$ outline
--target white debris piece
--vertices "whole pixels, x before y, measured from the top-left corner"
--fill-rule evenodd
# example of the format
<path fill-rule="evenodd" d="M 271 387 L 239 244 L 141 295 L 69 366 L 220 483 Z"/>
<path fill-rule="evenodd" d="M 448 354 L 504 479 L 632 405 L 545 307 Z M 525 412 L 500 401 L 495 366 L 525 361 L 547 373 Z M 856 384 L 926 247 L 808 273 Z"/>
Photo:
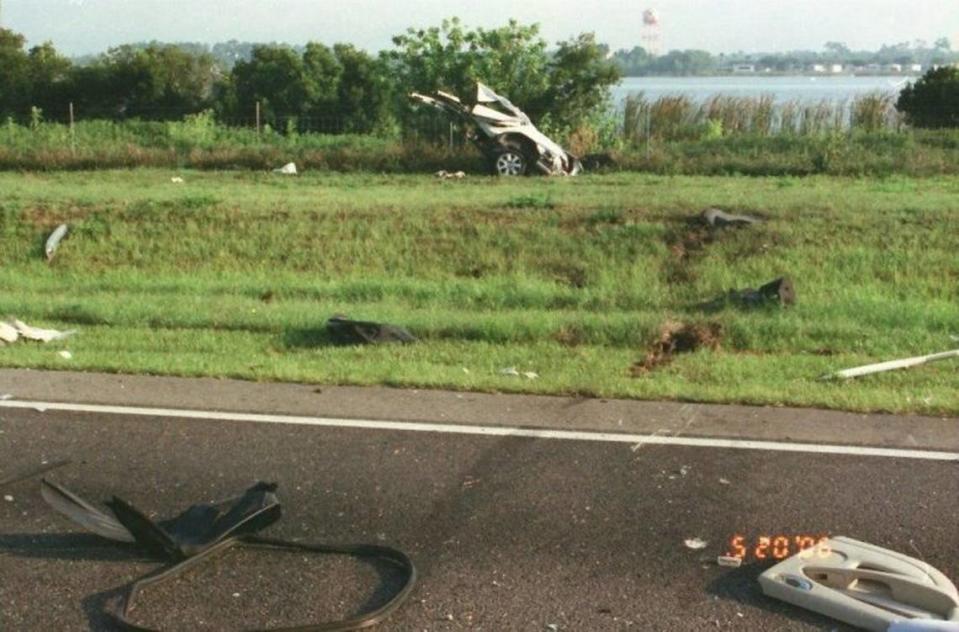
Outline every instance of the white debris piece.
<path fill-rule="evenodd" d="M 741 567 L 742 563 L 742 558 L 734 556 L 719 556 L 717 559 L 717 563 L 719 566 L 736 568 Z"/>
<path fill-rule="evenodd" d="M 33 340 L 48 343 L 48 342 L 62 340 L 76 333 L 76 330 L 62 331 L 32 327 L 17 319 L 13 318 L 6 322 L 15 328 L 21 337 L 29 340 Z"/>
<path fill-rule="evenodd" d="M 731 483 L 728 479 L 724 478 L 720 478 L 719 481 L 720 484 L 725 485 L 730 485 Z"/>
<path fill-rule="evenodd" d="M 466 175 L 464 171 L 449 172 L 445 170 L 441 170 L 435 173 L 435 177 L 441 179 L 463 179 Z"/>
<path fill-rule="evenodd" d="M 3 393 L 5 394 L 0 394 L 0 401 L 7 401 L 13 398 L 13 395 L 8 393 Z"/>
<path fill-rule="evenodd" d="M 527 379 L 534 380 L 539 378 L 539 376 L 536 372 L 528 371 L 523 373 L 523 374 Z"/>
<path fill-rule="evenodd" d="M 708 544 L 708 542 L 697 537 L 695 538 L 684 539 L 684 543 L 687 548 L 694 550 L 700 550 L 705 548 Z"/>
<path fill-rule="evenodd" d="M 286 175 L 297 175 L 298 172 L 295 163 L 291 162 L 279 168 L 274 169 L 274 173 Z"/>
<path fill-rule="evenodd" d="M 13 344 L 19 339 L 19 332 L 14 326 L 7 322 L 0 321 L 0 342 Z"/>
<path fill-rule="evenodd" d="M 5 494 L 4 499 L 6 502 L 12 502 L 14 501 L 14 497 L 11 495 L 6 495 Z"/>
<path fill-rule="evenodd" d="M 59 245 L 63 238 L 66 236 L 69 229 L 67 224 L 60 224 L 51 234 L 48 238 L 45 244 L 45 256 L 48 261 L 52 260 Z"/>
<path fill-rule="evenodd" d="M 184 183 L 184 179 L 182 177 L 174 176 L 175 177 L 171 177 L 171 182 L 175 184 L 180 184 Z"/>
<path fill-rule="evenodd" d="M 959 349 L 944 352 L 868 365 L 842 370 L 825 376 L 821 379 L 847 379 L 877 373 L 912 367 L 932 362 L 953 358 L 959 358 Z"/>
<path fill-rule="evenodd" d="M 71 352 L 67 350 L 62 350 L 58 352 L 58 354 L 62 359 L 69 360 L 73 357 Z"/>
<path fill-rule="evenodd" d="M 521 375 L 515 367 L 509 367 L 501 370 L 498 372 L 502 375 L 511 376 L 517 376 Z"/>

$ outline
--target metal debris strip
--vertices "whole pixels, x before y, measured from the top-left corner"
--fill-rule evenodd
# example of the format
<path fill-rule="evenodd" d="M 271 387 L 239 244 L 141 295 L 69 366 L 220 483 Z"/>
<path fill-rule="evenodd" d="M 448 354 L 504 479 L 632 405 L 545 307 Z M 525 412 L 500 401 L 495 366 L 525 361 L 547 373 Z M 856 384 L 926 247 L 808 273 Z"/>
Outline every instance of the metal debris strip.
<path fill-rule="evenodd" d="M 959 349 L 944 352 L 873 364 L 856 367 L 835 372 L 821 377 L 822 380 L 843 379 L 848 379 L 878 373 L 920 366 L 929 363 L 954 358 L 959 358 Z"/>
<path fill-rule="evenodd" d="M 762 221 L 757 218 L 746 215 L 739 215 L 726 213 L 719 209 L 715 208 L 707 208 L 702 212 L 701 217 L 704 223 L 713 228 L 723 228 L 729 226 L 738 226 L 756 224 Z"/>
<path fill-rule="evenodd" d="M 282 516 L 275 483 L 258 482 L 239 496 L 215 503 L 193 505 L 172 519 L 155 522 L 130 504 L 115 496 L 106 503 L 108 510 L 100 510 L 62 486 L 43 479 L 40 493 L 51 507 L 82 527 L 108 539 L 135 544 L 157 558 L 174 563 L 165 569 L 133 583 L 115 610 L 108 610 L 108 614 L 124 629 L 160 632 L 130 619 L 137 595 L 146 587 L 172 580 L 234 548 L 251 548 L 272 551 L 294 551 L 306 554 L 336 554 L 376 560 L 394 565 L 404 572 L 405 581 L 391 599 L 378 608 L 346 620 L 311 624 L 283 629 L 292 632 L 326 632 L 364 629 L 383 622 L 406 601 L 415 584 L 417 573 L 412 561 L 404 552 L 386 546 L 365 544 L 349 545 L 304 544 L 260 537 L 255 534 L 276 522 Z"/>
<path fill-rule="evenodd" d="M 352 618 L 339 621 L 317 623 L 279 629 L 285 632 L 344 632 L 369 628 L 381 624 L 396 612 L 408 598 L 416 583 L 417 572 L 413 561 L 403 552 L 389 547 L 377 545 L 315 545 L 282 541 L 249 535 L 241 537 L 226 539 L 201 553 L 185 560 L 159 573 L 134 582 L 117 610 L 109 613 L 117 623 L 125 629 L 143 632 L 162 632 L 132 621 L 130 616 L 136 607 L 136 598 L 144 589 L 178 579 L 204 563 L 212 563 L 224 552 L 234 549 L 256 549 L 270 551 L 287 551 L 318 555 L 344 555 L 360 558 L 373 559 L 393 565 L 402 571 L 406 577 L 406 581 L 390 600 L 378 608 Z"/>
<path fill-rule="evenodd" d="M 10 318 L 5 322 L 0 325 L 0 338 L 5 342 L 11 343 L 15 342 L 20 338 L 46 343 L 63 340 L 75 334 L 76 330 L 61 331 L 57 330 L 40 328 L 31 326 L 15 318 Z"/>
<path fill-rule="evenodd" d="M 109 539 L 124 542 L 135 542 L 159 559 L 180 560 L 197 554 L 227 538 L 259 531 L 279 520 L 281 513 L 280 504 L 275 494 L 276 484 L 259 482 L 245 491 L 241 496 L 213 504 L 193 505 L 174 518 L 155 522 L 130 504 L 114 496 L 107 504 L 109 512 L 101 511 L 65 488 L 44 479 L 41 484 L 41 495 L 52 508 L 79 525 Z"/>
<path fill-rule="evenodd" d="M 52 261 L 61 242 L 66 236 L 69 230 L 68 224 L 60 224 L 49 236 L 45 244 L 45 255 L 48 262 Z"/>

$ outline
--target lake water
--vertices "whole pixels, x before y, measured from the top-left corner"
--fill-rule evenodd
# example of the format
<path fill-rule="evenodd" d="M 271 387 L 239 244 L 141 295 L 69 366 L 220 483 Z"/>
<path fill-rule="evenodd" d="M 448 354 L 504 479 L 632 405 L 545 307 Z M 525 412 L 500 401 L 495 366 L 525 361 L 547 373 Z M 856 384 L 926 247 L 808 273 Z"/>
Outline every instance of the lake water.
<path fill-rule="evenodd" d="M 619 105 L 628 94 L 643 92 L 649 101 L 667 95 L 686 95 L 698 103 L 717 94 L 744 97 L 757 97 L 763 95 L 772 95 L 778 102 L 796 100 L 807 102 L 825 100 L 835 101 L 848 100 L 858 95 L 878 91 L 896 94 L 909 82 L 916 78 L 899 76 L 715 76 L 711 77 L 628 77 L 612 90 L 615 103 Z"/>

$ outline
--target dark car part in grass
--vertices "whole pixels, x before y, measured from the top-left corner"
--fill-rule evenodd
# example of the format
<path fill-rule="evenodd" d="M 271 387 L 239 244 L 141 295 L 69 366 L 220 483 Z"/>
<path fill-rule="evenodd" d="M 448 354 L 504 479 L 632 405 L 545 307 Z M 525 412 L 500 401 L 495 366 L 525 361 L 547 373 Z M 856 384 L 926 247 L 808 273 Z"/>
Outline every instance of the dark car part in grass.
<path fill-rule="evenodd" d="M 417 102 L 429 105 L 467 124 L 470 128 L 470 138 L 488 160 L 494 174 L 502 176 L 516 176 L 537 172 L 548 175 L 576 175 L 582 171 L 582 165 L 579 159 L 568 152 L 537 129 L 527 115 L 509 101 L 481 83 L 477 83 L 475 99 L 470 105 L 454 95 L 440 91 L 428 95 L 412 92 L 409 97 Z"/>
<path fill-rule="evenodd" d="M 409 343 L 416 342 L 417 338 L 407 330 L 401 327 L 390 324 L 352 320 L 338 313 L 328 320 L 326 326 L 331 339 L 337 344 L 347 345 L 370 344 L 399 343 Z"/>
<path fill-rule="evenodd" d="M 369 612 L 346 620 L 280 628 L 292 632 L 323 632 L 356 630 L 370 627 L 383 621 L 405 602 L 415 584 L 416 570 L 412 560 L 403 552 L 386 546 L 362 544 L 350 545 L 305 544 L 264 538 L 254 535 L 278 521 L 282 514 L 275 483 L 258 482 L 240 496 L 217 503 L 192 505 L 173 519 L 155 522 L 128 503 L 114 496 L 107 504 L 109 511 L 102 511 L 65 488 L 44 479 L 41 484 L 41 495 L 51 507 L 85 529 L 110 540 L 133 544 L 157 559 L 175 563 L 166 569 L 134 582 L 116 610 L 107 613 L 124 629 L 153 632 L 157 629 L 130 620 L 137 594 L 146 587 L 176 578 L 229 549 L 241 547 L 329 555 L 344 555 L 389 563 L 403 571 L 404 583 L 388 602 Z"/>
<path fill-rule="evenodd" d="M 756 308 L 770 306 L 790 307 L 796 303 L 796 289 L 790 277 L 780 277 L 755 289 L 751 288 L 739 290 L 733 290 L 711 301 L 701 304 L 701 308 L 708 311 L 717 310 L 730 305 L 748 308 Z"/>

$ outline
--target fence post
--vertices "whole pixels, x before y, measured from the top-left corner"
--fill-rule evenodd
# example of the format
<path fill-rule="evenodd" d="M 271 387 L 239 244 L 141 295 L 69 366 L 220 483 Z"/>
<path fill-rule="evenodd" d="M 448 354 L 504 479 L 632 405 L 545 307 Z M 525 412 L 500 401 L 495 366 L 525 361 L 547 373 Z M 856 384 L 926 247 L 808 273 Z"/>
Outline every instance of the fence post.
<path fill-rule="evenodd" d="M 449 151 L 452 152 L 454 144 L 454 125 L 451 120 L 449 123 Z"/>
<path fill-rule="evenodd" d="M 260 102 L 256 100 L 255 109 L 255 118 L 256 132 L 259 137 L 261 130 L 261 109 Z"/>
<path fill-rule="evenodd" d="M 646 156 L 647 162 L 650 158 L 651 152 L 651 108 L 647 107 L 646 110 L 646 128 L 645 132 L 646 140 Z"/>
<path fill-rule="evenodd" d="M 69 104 L 69 123 L 71 142 L 71 153 L 75 155 L 76 145 L 75 138 L 75 134 L 74 105 L 72 101 Z"/>

